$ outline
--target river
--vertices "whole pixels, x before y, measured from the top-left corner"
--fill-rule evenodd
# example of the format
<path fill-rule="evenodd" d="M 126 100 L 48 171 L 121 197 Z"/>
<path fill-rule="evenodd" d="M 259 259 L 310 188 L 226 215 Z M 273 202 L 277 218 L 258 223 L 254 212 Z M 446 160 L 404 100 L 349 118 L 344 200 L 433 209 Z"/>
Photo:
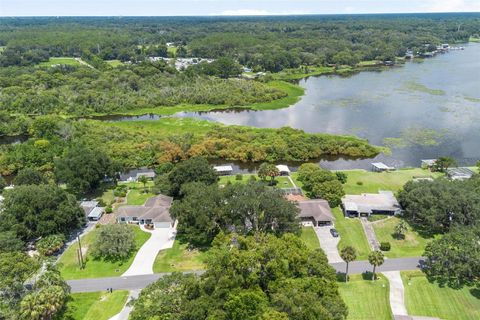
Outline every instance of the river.
<path fill-rule="evenodd" d="M 215 121 L 230 125 L 242 125 L 266 128 L 277 128 L 285 126 L 301 129 L 313 133 L 326 133 L 358 136 L 369 140 L 372 144 L 389 146 L 393 152 L 389 155 L 380 155 L 375 159 L 397 167 L 420 166 L 420 160 L 448 156 L 454 157 L 462 165 L 474 165 L 480 158 L 480 44 L 466 44 L 463 51 L 453 51 L 419 62 L 408 62 L 402 66 L 391 68 L 385 71 L 362 72 L 347 77 L 335 76 L 312 77 L 300 81 L 300 85 L 307 91 L 299 102 L 288 108 L 279 110 L 251 111 L 182 112 L 176 115 L 182 117 L 191 117 Z M 368 168 L 372 160 L 338 160 L 332 161 L 320 161 L 325 167 L 342 169 L 363 167 Z"/>

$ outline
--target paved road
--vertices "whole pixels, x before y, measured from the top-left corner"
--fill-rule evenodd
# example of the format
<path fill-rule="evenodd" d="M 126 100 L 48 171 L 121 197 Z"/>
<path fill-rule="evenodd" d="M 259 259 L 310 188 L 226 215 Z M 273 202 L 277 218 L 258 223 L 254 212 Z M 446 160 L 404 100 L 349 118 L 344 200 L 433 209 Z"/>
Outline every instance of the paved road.
<path fill-rule="evenodd" d="M 110 287 L 114 290 L 135 290 L 142 289 L 169 273 L 164 273 L 162 274 L 155 274 L 134 276 L 88 279 L 70 280 L 66 282 L 71 286 L 72 293 L 81 292 L 90 292 L 103 291 Z M 414 270 L 420 267 L 420 264 L 423 260 L 423 258 L 417 257 L 415 258 L 409 258 L 387 259 L 382 266 L 377 268 L 377 272 L 388 271 L 393 271 Z M 372 268 L 368 261 L 356 261 L 351 263 L 350 262 L 349 270 L 350 274 L 360 274 L 366 271 L 371 271 Z M 343 273 L 345 270 L 345 263 L 333 263 L 332 266 L 338 272 Z M 192 273 L 201 274 L 204 272 L 202 271 L 195 271 Z"/>

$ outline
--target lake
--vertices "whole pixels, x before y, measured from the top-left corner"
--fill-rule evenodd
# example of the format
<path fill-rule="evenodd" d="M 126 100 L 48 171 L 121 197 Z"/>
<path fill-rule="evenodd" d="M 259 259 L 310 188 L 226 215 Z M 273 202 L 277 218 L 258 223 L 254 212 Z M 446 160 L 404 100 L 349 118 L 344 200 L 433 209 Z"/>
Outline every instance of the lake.
<path fill-rule="evenodd" d="M 243 125 L 264 128 L 277 128 L 285 126 L 302 129 L 307 132 L 352 135 L 368 139 L 372 144 L 391 147 L 391 155 L 380 155 L 375 159 L 397 167 L 420 166 L 420 160 L 448 156 L 456 158 L 461 165 L 474 165 L 480 158 L 480 44 L 466 44 L 464 51 L 452 51 L 421 62 L 408 62 L 402 66 L 391 68 L 385 71 L 368 71 L 355 74 L 347 77 L 333 76 L 310 77 L 299 82 L 302 87 L 306 89 L 306 93 L 298 103 L 288 108 L 278 110 L 256 111 L 246 110 L 203 112 L 183 112 L 176 115 L 182 117 L 191 117 L 215 121 L 230 125 Z M 368 168 L 372 160 L 335 159 L 334 161 L 320 161 L 323 167 L 336 169 Z"/>

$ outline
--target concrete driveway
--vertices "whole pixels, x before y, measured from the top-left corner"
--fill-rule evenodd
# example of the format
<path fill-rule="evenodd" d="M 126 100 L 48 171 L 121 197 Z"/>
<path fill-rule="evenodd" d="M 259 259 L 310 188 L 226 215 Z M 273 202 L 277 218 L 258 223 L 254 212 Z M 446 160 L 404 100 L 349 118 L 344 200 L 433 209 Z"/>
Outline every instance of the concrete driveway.
<path fill-rule="evenodd" d="M 148 230 L 141 226 L 143 231 L 151 233 L 151 237 L 144 244 L 137 253 L 131 267 L 121 276 L 131 276 L 140 275 L 153 274 L 153 265 L 156 257 L 159 251 L 165 249 L 172 248 L 176 234 L 176 229 L 172 228 L 160 228 L 152 230 Z"/>
<path fill-rule="evenodd" d="M 327 256 L 329 263 L 334 263 L 343 262 L 339 254 L 337 247 L 340 240 L 340 236 L 335 238 L 331 234 L 329 230 L 335 226 L 322 226 L 320 227 L 314 227 L 315 230 L 320 243 L 320 246 Z"/>

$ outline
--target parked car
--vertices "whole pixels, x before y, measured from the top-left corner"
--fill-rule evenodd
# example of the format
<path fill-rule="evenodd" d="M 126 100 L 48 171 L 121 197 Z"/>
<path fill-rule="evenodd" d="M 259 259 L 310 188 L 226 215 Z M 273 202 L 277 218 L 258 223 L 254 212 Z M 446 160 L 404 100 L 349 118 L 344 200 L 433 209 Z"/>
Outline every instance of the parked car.
<path fill-rule="evenodd" d="M 331 233 L 333 237 L 338 237 L 339 235 L 339 234 L 337 230 L 333 228 L 331 228 L 330 230 L 330 234 Z"/>

